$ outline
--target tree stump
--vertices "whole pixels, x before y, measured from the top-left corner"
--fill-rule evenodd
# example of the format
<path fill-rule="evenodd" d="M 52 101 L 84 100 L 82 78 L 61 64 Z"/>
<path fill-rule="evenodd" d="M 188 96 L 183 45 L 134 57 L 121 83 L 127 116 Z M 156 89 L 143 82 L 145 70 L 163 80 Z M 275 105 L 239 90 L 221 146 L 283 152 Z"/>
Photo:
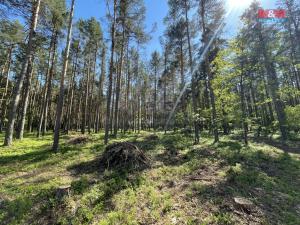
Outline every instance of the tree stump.
<path fill-rule="evenodd" d="M 241 208 L 247 212 L 249 213 L 254 210 L 255 206 L 253 202 L 248 199 L 241 197 L 234 197 L 234 201 L 236 205 L 240 208 Z"/>
<path fill-rule="evenodd" d="M 58 187 L 58 189 L 56 191 L 56 195 L 55 195 L 57 199 L 62 199 L 67 196 L 69 197 L 70 196 L 70 192 L 71 186 L 69 185 L 65 185 L 67 186 L 62 186 Z"/>

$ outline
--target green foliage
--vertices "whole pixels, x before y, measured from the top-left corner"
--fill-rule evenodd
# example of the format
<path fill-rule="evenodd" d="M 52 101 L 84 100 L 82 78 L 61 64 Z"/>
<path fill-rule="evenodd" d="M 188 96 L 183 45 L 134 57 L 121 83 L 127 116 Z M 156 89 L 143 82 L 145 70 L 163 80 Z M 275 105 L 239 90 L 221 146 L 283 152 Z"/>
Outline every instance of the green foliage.
<path fill-rule="evenodd" d="M 94 167 L 93 161 L 104 150 L 104 146 L 97 143 L 88 143 L 79 147 L 75 152 L 69 149 L 63 154 L 59 153 L 52 153 L 49 149 L 51 142 L 51 134 L 39 140 L 32 136 L 28 136 L 21 142 L 16 142 L 12 149 L 2 147 L 0 154 L 0 170 L 4 177 L 0 177 L 1 181 L 4 185 L 0 186 L 1 195 L 5 200 L 0 207 L 0 220 L 7 224 L 23 224 L 34 219 L 38 214 L 40 219 L 53 218 L 51 223 L 66 224 L 138 224 L 142 222 L 149 224 L 158 223 L 171 224 L 174 219 L 192 224 L 235 224 L 236 215 L 224 210 L 233 196 L 255 197 L 255 204 L 262 207 L 269 206 L 275 213 L 262 220 L 288 224 L 298 224 L 298 218 L 294 207 L 300 199 L 298 178 L 300 167 L 298 156 L 286 154 L 267 145 L 252 144 L 248 147 L 244 147 L 238 142 L 229 137 L 223 138 L 218 145 L 211 145 L 213 139 L 202 137 L 203 144 L 192 147 L 194 138 L 177 133 L 165 135 L 158 133 L 160 139 L 147 146 L 149 133 L 144 132 L 121 137 L 122 141 L 136 141 L 141 146 L 146 146 L 153 159 L 153 167 L 146 170 L 133 172 L 108 170 L 101 172 L 99 166 Z M 69 196 L 59 201 L 55 197 L 57 187 L 71 183 L 71 192 Z M 166 148 L 178 149 L 178 156 L 161 157 Z M 256 195 L 257 187 L 264 194 Z M 76 173 L 73 169 L 74 165 L 80 168 Z M 100 136 L 93 135 L 92 139 L 98 140 Z M 195 216 L 191 217 L 189 212 L 193 212 Z M 75 172 L 68 176 L 68 172 Z M 211 216 L 206 216 L 209 211 Z M 193 176 L 197 179 L 192 181 Z"/>
<path fill-rule="evenodd" d="M 46 0 L 46 5 L 45 3 L 46 9 L 44 10 L 48 13 L 44 15 L 46 20 L 49 20 L 50 26 L 55 28 L 58 30 L 62 29 L 62 28 L 64 25 L 66 17 L 67 12 L 66 11 L 66 6 L 65 1 L 57 0 Z"/>
<path fill-rule="evenodd" d="M 119 224 L 134 225 L 138 225 L 139 223 L 134 220 L 134 216 L 127 213 L 125 213 L 121 211 L 115 211 L 113 212 L 112 212 L 107 215 L 107 219 L 103 220 L 99 222 L 99 225 L 112 225 Z"/>
<path fill-rule="evenodd" d="M 287 124 L 290 129 L 296 131 L 294 132 L 299 132 L 300 128 L 300 105 L 298 105 L 294 107 L 290 106 L 286 107 L 287 123 Z"/>
<path fill-rule="evenodd" d="M 215 223 L 219 225 L 229 225 L 233 224 L 233 220 L 231 214 L 227 213 L 217 213 L 213 216 L 212 221 Z"/>
<path fill-rule="evenodd" d="M 81 177 L 79 180 L 73 181 L 72 180 L 71 187 L 75 194 L 81 194 L 89 187 L 89 183 L 88 178 L 84 176 L 85 177 Z"/>
<path fill-rule="evenodd" d="M 254 170 L 252 171 L 248 171 L 245 173 L 240 164 L 236 164 L 236 166 L 230 168 L 227 172 L 228 181 L 234 183 L 238 187 L 242 189 L 247 189 L 247 187 L 254 186 L 257 182 L 258 177 L 259 173 L 258 172 Z"/>
<path fill-rule="evenodd" d="M 27 197 L 23 197 L 9 203 L 7 207 L 8 216 L 10 217 L 14 217 L 17 220 L 21 219 L 24 214 L 32 208 L 33 204 L 32 200 Z"/>
<path fill-rule="evenodd" d="M 5 43 L 7 46 L 14 44 L 14 45 L 18 44 L 23 40 L 24 36 L 24 32 L 22 24 L 18 21 L 10 21 L 2 20 L 0 24 L 0 39 L 2 43 L 1 44 Z"/>
<path fill-rule="evenodd" d="M 175 115 L 175 122 L 174 126 L 177 127 L 183 127 L 185 123 L 185 113 L 181 112 L 177 112 Z"/>

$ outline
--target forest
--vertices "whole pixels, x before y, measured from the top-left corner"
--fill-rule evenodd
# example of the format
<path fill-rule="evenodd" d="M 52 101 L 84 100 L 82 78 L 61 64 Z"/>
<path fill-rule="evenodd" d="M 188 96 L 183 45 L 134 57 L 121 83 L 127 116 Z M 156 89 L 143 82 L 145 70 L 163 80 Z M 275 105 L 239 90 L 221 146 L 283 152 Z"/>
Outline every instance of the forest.
<path fill-rule="evenodd" d="M 274 7 L 284 13 L 280 18 L 261 18 L 259 12 L 266 8 L 264 0 L 162 0 L 151 3 L 145 0 L 91 0 L 99 10 L 99 16 L 79 17 L 79 12 L 89 13 L 87 8 L 79 7 L 83 0 L 0 0 L 0 224 L 98 224 L 102 225 L 169 224 L 204 225 L 259 224 L 300 225 L 300 0 L 273 0 Z M 163 31 L 158 38 L 156 34 L 161 25 L 149 24 L 147 11 L 150 3 L 158 9 L 161 1 L 166 2 L 167 12 L 162 21 Z M 234 10 L 240 10 L 238 25 L 232 25 L 231 15 Z M 160 48 L 150 46 L 153 40 L 159 41 Z M 105 15 L 100 15 L 100 1 Z"/>

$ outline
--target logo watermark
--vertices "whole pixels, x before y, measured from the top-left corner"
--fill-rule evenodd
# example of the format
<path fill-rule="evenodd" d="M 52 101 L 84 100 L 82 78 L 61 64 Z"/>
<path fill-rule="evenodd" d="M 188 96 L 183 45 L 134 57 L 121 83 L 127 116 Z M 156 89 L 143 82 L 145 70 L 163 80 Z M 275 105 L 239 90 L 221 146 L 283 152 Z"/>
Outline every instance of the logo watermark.
<path fill-rule="evenodd" d="M 262 22 L 272 23 L 275 22 L 283 21 L 287 19 L 286 10 L 282 9 L 266 9 L 268 10 L 263 9 L 259 9 L 258 11 L 257 18 Z"/>

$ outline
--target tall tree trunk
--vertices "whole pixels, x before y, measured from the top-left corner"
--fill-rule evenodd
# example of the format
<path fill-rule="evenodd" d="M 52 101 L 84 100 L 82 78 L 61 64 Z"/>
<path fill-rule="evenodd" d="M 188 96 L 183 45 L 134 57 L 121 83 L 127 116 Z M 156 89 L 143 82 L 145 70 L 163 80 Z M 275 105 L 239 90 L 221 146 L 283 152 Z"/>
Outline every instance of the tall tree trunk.
<path fill-rule="evenodd" d="M 82 122 L 81 133 L 84 134 L 85 134 L 85 132 L 87 121 L 87 115 L 89 95 L 90 77 L 90 64 L 91 60 L 90 58 L 90 54 L 88 55 L 87 70 L 87 75 L 85 83 L 86 87 L 85 92 L 85 99 L 83 103 L 82 116 Z"/>
<path fill-rule="evenodd" d="M 56 151 L 58 150 L 61 122 L 64 100 L 64 82 L 68 67 L 69 56 L 71 40 L 72 32 L 72 23 L 73 19 L 74 11 L 75 0 L 72 0 L 71 6 L 70 19 L 69 17 L 68 31 L 66 47 L 65 49 L 64 62 L 61 78 L 60 82 L 60 86 L 59 97 L 57 106 L 56 115 L 54 134 L 54 138 L 52 150 Z"/>
<path fill-rule="evenodd" d="M 129 129 L 130 115 L 130 108 L 129 110 L 130 104 L 130 98 L 129 100 L 130 95 L 131 79 L 131 66 L 129 58 L 129 40 L 128 38 L 127 48 L 127 52 L 126 56 L 127 60 L 127 68 L 126 91 L 126 99 L 125 108 L 126 106 L 125 113 L 126 115 L 124 116 L 125 124 L 124 133 Z"/>
<path fill-rule="evenodd" d="M 279 95 L 279 83 L 276 72 L 274 64 L 270 59 L 269 52 L 267 49 L 265 40 L 264 39 L 261 29 L 259 29 L 259 38 L 264 59 L 265 69 L 266 67 L 268 85 L 270 88 L 272 100 L 275 107 L 275 109 L 277 116 L 281 133 L 281 137 L 283 141 L 287 140 L 288 136 L 288 132 L 286 124 L 286 121 L 285 106 Z"/>
<path fill-rule="evenodd" d="M 29 62 L 27 69 L 27 73 L 25 83 L 24 90 L 23 103 L 22 107 L 21 112 L 16 138 L 21 140 L 23 139 L 25 122 L 26 118 L 27 110 L 29 102 L 29 97 L 31 86 L 33 75 L 33 62 Z"/>
<path fill-rule="evenodd" d="M 56 37 L 55 39 L 56 33 L 54 29 L 53 31 L 50 44 L 48 59 L 47 71 L 46 72 L 45 78 L 45 82 L 43 98 L 42 106 L 40 111 L 38 128 L 37 133 L 37 137 L 40 137 L 42 128 L 42 124 L 43 124 L 46 105 L 48 88 L 48 84 L 49 80 L 50 72 L 53 61 L 53 57 L 55 57 L 54 44 L 55 46 Z"/>
<path fill-rule="evenodd" d="M 41 95 L 40 88 L 40 84 L 38 79 L 35 79 L 35 83 L 34 87 L 31 91 L 31 94 L 29 106 L 27 127 L 27 132 L 30 133 L 32 132 L 33 122 L 34 124 L 34 119 L 37 114 L 38 110 L 38 107 L 36 106 L 41 105 L 37 102 L 39 102 L 36 97 Z"/>
<path fill-rule="evenodd" d="M 120 61 L 119 70 L 117 75 L 116 92 L 115 106 L 114 115 L 115 120 L 114 125 L 114 136 L 117 137 L 118 128 L 119 124 L 119 102 L 121 85 L 121 81 L 123 69 L 124 52 L 125 34 L 125 22 L 123 18 L 122 27 L 123 25 L 122 37 L 121 48 Z M 124 14 L 123 16 L 125 16 Z"/>
<path fill-rule="evenodd" d="M 51 107 L 52 88 L 52 81 L 54 74 L 55 64 L 57 47 L 57 43 L 58 31 L 56 31 L 56 33 L 54 45 L 53 54 L 50 71 L 49 78 L 47 84 L 47 92 L 46 99 L 44 107 L 44 114 L 43 116 L 44 120 L 42 130 L 42 135 L 44 136 L 46 134 L 48 126 L 48 111 L 50 111 Z"/>
<path fill-rule="evenodd" d="M 211 121 L 212 128 L 214 135 L 214 141 L 215 143 L 219 141 L 218 127 L 217 126 L 216 119 L 216 115 L 215 96 L 214 91 L 211 84 L 213 77 L 213 75 L 210 70 L 210 65 L 209 60 L 207 56 L 203 56 L 205 57 L 204 64 L 204 69 L 207 74 L 208 79 L 207 80 L 207 87 L 208 85 L 210 99 L 212 111 L 211 117 L 212 123 Z M 207 45 L 209 41 L 207 35 L 208 35 L 206 26 L 205 13 L 205 1 L 200 1 L 201 15 L 201 24 L 203 36 L 203 42 L 206 46 Z"/>
<path fill-rule="evenodd" d="M 7 107 L 8 101 L 9 103 L 8 96 L 9 77 L 9 76 L 11 65 L 13 49 L 14 49 L 14 45 L 11 45 L 8 50 L 7 56 L 7 60 L 4 66 L 3 67 L 2 75 L 4 79 L 4 75 L 5 77 L 5 85 L 4 92 L 1 97 L 0 102 L 0 133 L 2 133 L 2 131 L 6 115 Z M 1 79 L 0 81 L 0 86 L 1 84 Z"/>
<path fill-rule="evenodd" d="M 190 35 L 189 26 L 188 9 L 187 0 L 184 0 L 185 6 L 185 16 L 187 33 L 188 49 L 189 56 L 189 60 L 190 74 L 192 78 L 192 83 L 191 88 L 192 86 L 192 96 L 193 110 L 194 114 L 197 114 L 198 106 L 196 96 L 197 96 L 196 91 L 195 81 L 196 82 L 193 72 L 194 74 L 194 65 L 192 53 L 191 40 Z M 199 125 L 196 119 L 194 119 L 194 128 L 195 132 L 194 139 L 194 144 L 198 144 L 200 140 L 200 134 Z"/>
<path fill-rule="evenodd" d="M 244 135 L 244 141 L 245 145 L 248 145 L 248 125 L 246 116 L 245 105 L 245 101 L 244 84 L 244 79 L 243 75 L 244 71 L 243 65 L 241 65 L 242 69 L 241 68 L 240 81 L 240 85 L 241 91 L 240 95 L 241 101 L 242 115 Z"/>
<path fill-rule="evenodd" d="M 114 64 L 114 60 L 115 42 L 115 32 L 116 14 L 117 2 L 118 1 L 114 0 L 114 14 L 112 23 L 111 34 L 111 55 L 110 64 L 109 79 L 109 83 L 107 93 L 107 106 L 106 111 L 105 130 L 104 143 L 106 144 L 108 143 L 108 139 L 110 124 L 111 121 L 109 121 L 110 117 L 111 104 L 112 86 L 113 78 Z"/>
<path fill-rule="evenodd" d="M 209 62 L 207 57 L 206 56 L 205 65 L 206 69 L 205 69 L 207 73 L 208 79 L 208 85 L 210 97 L 212 112 L 211 116 L 212 118 L 212 128 L 214 136 L 214 141 L 215 143 L 219 142 L 219 137 L 217 123 L 217 116 L 216 111 L 215 96 L 214 91 L 212 87 L 213 74 L 211 73 L 210 68 Z"/>
<path fill-rule="evenodd" d="M 105 80 L 106 72 L 106 51 L 105 47 L 103 47 L 101 55 L 101 74 L 99 80 L 99 99 L 98 114 L 99 119 L 98 124 L 98 132 L 101 126 L 102 113 L 103 101 L 103 89 Z"/>
<path fill-rule="evenodd" d="M 157 78 L 158 73 L 157 69 L 158 71 L 157 65 L 155 65 L 154 72 L 155 79 L 154 82 L 154 105 L 153 120 L 153 128 L 155 132 L 157 128 L 157 82 L 158 76 Z"/>
<path fill-rule="evenodd" d="M 38 19 L 38 15 L 39 13 L 41 0 L 37 0 L 33 3 L 32 8 L 32 13 L 30 26 L 29 39 L 27 44 L 25 57 L 23 61 L 21 72 L 14 89 L 13 94 L 13 99 L 11 103 L 11 107 L 10 110 L 8 123 L 5 136 L 4 143 L 5 146 L 10 146 L 12 143 L 14 128 L 15 121 L 16 119 L 17 111 L 19 104 L 21 91 L 23 86 L 24 79 L 26 74 L 28 65 L 31 61 L 32 64 L 32 59 L 34 52 L 33 44 L 34 40 L 34 38 L 36 35 L 36 30 Z"/>
<path fill-rule="evenodd" d="M 72 74 L 70 81 L 69 95 L 67 108 L 66 117 L 66 123 L 65 128 L 67 135 L 72 126 L 72 118 L 71 120 L 72 115 L 72 111 L 74 103 L 75 82 L 77 72 L 78 62 L 78 57 L 80 45 L 78 44 L 75 54 L 75 59 L 73 59 L 73 63 Z"/>

